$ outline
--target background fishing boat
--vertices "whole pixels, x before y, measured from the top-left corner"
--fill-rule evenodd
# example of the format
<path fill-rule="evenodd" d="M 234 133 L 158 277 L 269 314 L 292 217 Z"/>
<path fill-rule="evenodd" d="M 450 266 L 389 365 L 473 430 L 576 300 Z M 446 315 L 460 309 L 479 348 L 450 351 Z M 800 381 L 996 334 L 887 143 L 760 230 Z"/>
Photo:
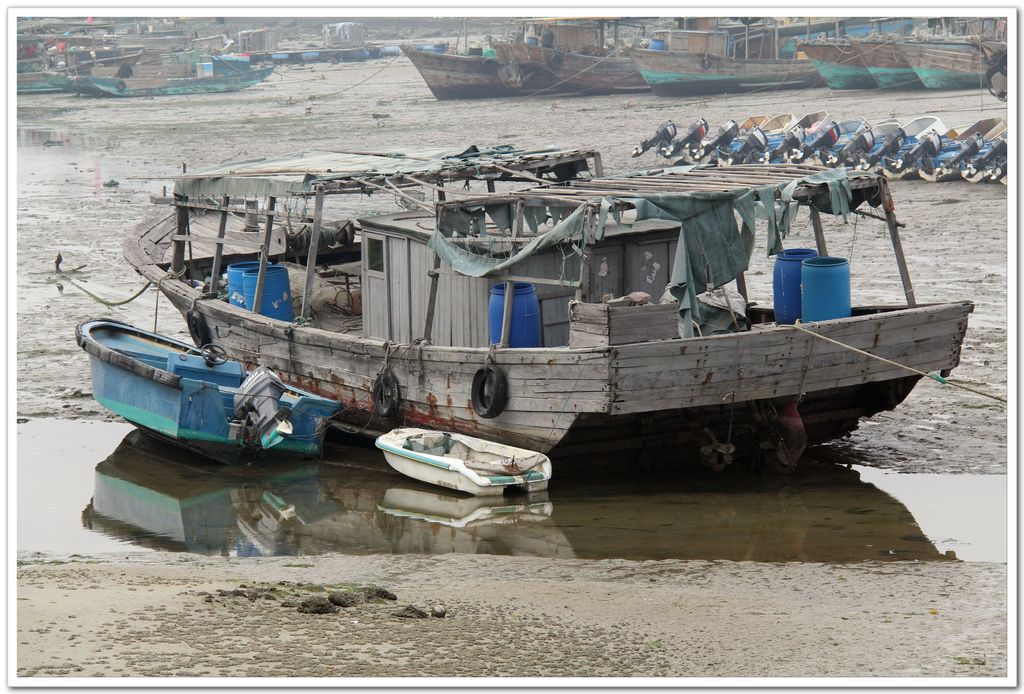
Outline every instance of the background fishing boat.
<path fill-rule="evenodd" d="M 819 74 L 828 86 L 833 89 L 871 89 L 879 86 L 867 67 L 863 64 L 857 50 L 848 42 L 802 42 L 797 45 L 798 51 L 803 52 L 814 65 Z"/>
<path fill-rule="evenodd" d="M 483 55 L 458 55 L 451 53 L 441 53 L 418 46 L 408 45 L 401 47 L 404 53 L 421 75 L 434 96 L 439 100 L 477 98 L 491 98 L 509 96 L 518 93 L 519 89 L 508 84 L 498 76 L 501 65 L 495 57 L 487 57 Z"/>
<path fill-rule="evenodd" d="M 69 87 L 72 91 L 90 96 L 119 98 L 128 97 L 167 96 L 190 94 L 207 94 L 239 91 L 255 85 L 267 79 L 273 73 L 274 67 L 263 67 L 250 69 L 227 74 L 213 75 L 206 77 L 115 77 L 81 76 L 69 78 Z"/>
<path fill-rule="evenodd" d="M 984 75 L 986 70 L 980 49 L 974 43 L 961 39 L 950 39 L 938 40 L 931 39 L 924 41 L 903 40 L 897 44 L 898 49 L 914 71 L 918 78 L 928 89 L 972 89 L 985 88 Z"/>
<path fill-rule="evenodd" d="M 814 85 L 820 78 L 812 61 L 804 59 L 765 58 L 739 59 L 729 56 L 730 34 L 724 31 L 695 31 L 673 30 L 654 33 L 655 49 L 631 48 L 628 52 L 646 82 L 659 96 L 683 96 L 743 92 L 756 90 L 802 88 Z"/>
<path fill-rule="evenodd" d="M 538 90 L 597 94 L 646 91 L 648 87 L 632 61 L 618 46 L 620 21 L 615 19 L 599 20 L 532 20 L 522 23 L 513 38 L 507 41 L 491 41 L 501 68 L 499 76 L 507 86 L 529 92 Z"/>
<path fill-rule="evenodd" d="M 850 44 L 857 53 L 859 59 L 881 88 L 904 89 L 922 89 L 924 85 L 900 50 L 896 39 L 876 38 L 850 39 Z"/>

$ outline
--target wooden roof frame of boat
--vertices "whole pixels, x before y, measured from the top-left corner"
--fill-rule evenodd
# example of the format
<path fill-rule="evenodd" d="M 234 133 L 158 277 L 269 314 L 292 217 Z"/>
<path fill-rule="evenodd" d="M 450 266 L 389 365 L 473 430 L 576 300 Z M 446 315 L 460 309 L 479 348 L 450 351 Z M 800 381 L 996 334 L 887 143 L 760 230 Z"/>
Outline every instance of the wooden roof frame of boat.
<path fill-rule="evenodd" d="M 516 211 L 512 234 L 516 236 L 523 231 L 524 206 L 532 205 L 555 205 L 576 208 L 584 204 L 592 208 L 587 228 L 593 233 L 597 208 L 604 199 L 650 194 L 697 192 L 723 192 L 789 183 L 829 169 L 821 166 L 800 164 L 771 165 L 747 164 L 727 167 L 699 166 L 681 170 L 669 168 L 651 170 L 635 176 L 599 178 L 556 186 L 535 187 L 480 199 L 438 202 L 438 216 L 443 209 L 456 209 L 460 206 L 499 202 L 514 202 Z M 898 230 L 905 225 L 896 220 L 893 199 L 886 179 L 878 174 L 859 173 L 849 178 L 850 190 L 863 190 L 870 199 L 879 199 L 884 216 L 862 210 L 851 210 L 852 213 L 886 221 L 908 307 L 917 306 L 913 287 Z M 827 184 L 804 182 L 796 187 L 792 200 L 809 209 L 818 255 L 827 257 L 828 251 L 819 209 L 813 203 L 814 197 L 822 192 Z M 506 271 L 504 338 L 511 313 L 514 281 L 546 281 L 538 278 L 511 277 Z M 576 281 L 559 279 L 559 283 L 577 287 L 578 294 L 585 281 L 585 262 Z M 743 273 L 737 277 L 737 288 L 744 298 L 749 299 Z M 617 209 L 630 209 L 632 205 L 623 201 L 615 201 Z"/>
<path fill-rule="evenodd" d="M 436 191 L 440 202 L 450 193 L 457 193 L 442 187 L 443 182 L 485 179 L 489 195 L 496 195 L 495 181 L 541 183 L 546 185 L 553 182 L 538 177 L 545 171 L 564 164 L 584 164 L 592 160 L 594 174 L 599 177 L 604 174 L 600 152 L 590 149 L 524 151 L 514 158 L 482 156 L 469 167 L 465 161 L 435 170 L 418 172 L 415 176 L 407 173 L 382 173 L 370 171 L 335 176 L 326 171 L 319 173 L 325 177 L 309 184 L 308 190 L 292 193 L 298 196 L 314 198 L 314 213 L 311 221 L 313 225 L 307 259 L 301 317 L 308 318 L 311 310 L 311 292 L 316 273 L 317 254 L 325 199 L 326 195 L 345 194 L 367 194 L 377 191 L 393 193 L 433 212 L 434 208 L 406 194 L 401 188 L 427 187 Z M 225 236 L 228 216 L 234 214 L 262 215 L 266 220 L 262 242 L 258 246 L 260 263 L 254 297 L 254 305 L 262 304 L 277 197 L 268 194 L 266 209 L 233 205 L 227 195 L 218 203 L 190 200 L 188 196 L 176 194 L 172 197 L 151 197 L 152 202 L 174 205 L 177 210 L 177 223 L 170 271 L 176 275 L 184 270 L 186 247 L 190 240 L 189 209 L 198 209 L 220 212 L 220 221 L 211 276 L 210 295 L 216 295 L 222 265 L 224 246 L 229 243 Z M 430 309 L 425 337 L 429 340 L 431 320 L 436 299 L 440 258 L 435 256 L 429 299 Z M 171 177 L 177 180 L 204 178 L 202 172 Z M 506 313 L 510 315 L 512 292 L 507 299 Z M 265 171 L 262 176 L 271 176 L 275 172 Z"/>

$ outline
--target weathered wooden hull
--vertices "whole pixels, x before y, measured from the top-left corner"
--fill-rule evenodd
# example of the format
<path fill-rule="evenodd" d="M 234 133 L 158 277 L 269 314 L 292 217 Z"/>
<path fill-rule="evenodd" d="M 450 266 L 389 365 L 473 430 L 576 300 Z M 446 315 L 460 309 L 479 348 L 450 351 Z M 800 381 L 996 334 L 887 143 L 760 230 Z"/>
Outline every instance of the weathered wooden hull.
<path fill-rule="evenodd" d="M 546 89 L 597 94 L 646 91 L 648 87 L 630 57 L 601 57 L 561 51 L 517 42 L 496 42 L 494 46 L 498 62 L 503 66 L 515 66 L 521 78 L 512 80 L 513 86 L 520 86 L 527 91 Z"/>
<path fill-rule="evenodd" d="M 504 85 L 498 74 L 501 65 L 497 60 L 480 56 L 463 56 L 430 52 L 406 46 L 402 50 L 419 72 L 434 96 L 439 100 L 505 97 L 518 93 L 518 89 Z"/>
<path fill-rule="evenodd" d="M 813 86 L 820 79 L 813 63 L 808 60 L 758 60 L 746 61 L 689 53 L 632 49 L 629 54 L 640 69 L 640 73 L 657 95 L 664 96 L 687 96 L 742 92 L 766 89 L 779 89 L 802 88 Z"/>
<path fill-rule="evenodd" d="M 711 437 L 736 444 L 737 455 L 757 453 L 766 423 L 778 408 L 804 397 L 799 407 L 810 443 L 826 441 L 855 429 L 860 418 L 898 405 L 919 378 L 906 370 L 829 343 L 790 327 L 762 323 L 749 332 L 578 349 L 552 348 L 497 350 L 492 360 L 507 376 L 509 397 L 505 410 L 491 420 L 477 416 L 470 397 L 474 374 L 487 363 L 489 349 L 400 344 L 277 321 L 218 300 L 204 299 L 187 282 L 167 278 L 164 267 L 145 260 L 146 240 L 129 239 L 125 256 L 146 278 L 154 281 L 182 314 L 200 318 L 214 342 L 247 365 L 266 364 L 288 383 L 342 402 L 337 419 L 362 435 L 377 435 L 400 425 L 460 432 L 519 447 L 577 458 L 600 451 L 649 452 L 695 463 Z M 879 312 L 864 311 L 854 317 L 809 325 L 822 335 L 925 372 L 949 370 L 956 367 L 972 303 L 962 302 Z M 375 412 L 372 384 L 386 366 L 399 383 L 400 403 L 396 416 L 386 420 Z"/>
<path fill-rule="evenodd" d="M 895 42 L 890 40 L 876 40 L 850 39 L 851 46 L 858 52 L 858 57 L 881 88 L 902 89 L 924 89 L 923 85 Z"/>
<path fill-rule="evenodd" d="M 798 43 L 798 50 L 804 52 L 827 85 L 833 89 L 868 89 L 877 88 L 878 84 L 872 76 L 867 67 L 861 62 L 857 51 L 850 46 L 822 43 Z"/>
<path fill-rule="evenodd" d="M 922 83 L 927 87 L 933 89 L 969 89 L 984 88 L 985 65 L 979 48 L 969 43 L 957 42 L 902 42 L 897 46 Z"/>
<path fill-rule="evenodd" d="M 17 78 L 16 94 L 55 93 L 69 90 L 70 81 L 66 76 L 52 72 L 43 71 L 37 72 L 18 73 Z"/>
<path fill-rule="evenodd" d="M 264 81 L 273 71 L 272 67 L 247 70 L 239 74 L 221 75 L 204 78 L 128 78 L 124 79 L 93 77 L 86 76 L 71 78 L 70 85 L 72 90 L 82 94 L 99 97 L 118 97 L 116 98 L 222 93 L 242 90 Z"/>

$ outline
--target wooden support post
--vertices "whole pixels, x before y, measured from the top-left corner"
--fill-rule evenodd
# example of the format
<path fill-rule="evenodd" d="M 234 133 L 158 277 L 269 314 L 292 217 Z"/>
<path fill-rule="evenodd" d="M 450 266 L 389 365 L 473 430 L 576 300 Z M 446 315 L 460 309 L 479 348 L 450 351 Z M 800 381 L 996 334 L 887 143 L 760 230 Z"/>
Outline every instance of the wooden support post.
<path fill-rule="evenodd" d="M 585 251 L 581 257 L 581 265 L 577 288 L 574 297 L 576 301 L 584 301 L 585 295 L 585 289 L 589 282 L 589 256 Z M 586 218 L 584 224 L 584 232 L 588 238 L 592 237 L 593 227 L 596 223 L 594 217 L 592 207 L 585 212 Z"/>
<path fill-rule="evenodd" d="M 819 256 L 828 256 L 827 247 L 823 231 L 820 212 L 813 204 L 809 205 L 810 214 L 810 218 L 815 238 L 817 251 Z"/>
<path fill-rule="evenodd" d="M 916 300 L 901 242 L 898 229 L 899 224 L 895 218 L 894 205 L 886 179 L 880 179 L 879 184 L 882 197 L 882 206 L 884 210 L 888 228 L 898 267 L 908 307 L 916 307 Z"/>
<path fill-rule="evenodd" d="M 600 153 L 594 151 L 593 155 L 595 174 L 595 176 L 599 177 L 603 177 L 604 173 L 602 159 Z"/>
<path fill-rule="evenodd" d="M 270 196 L 268 200 L 268 205 L 267 218 L 263 242 L 260 251 L 259 268 L 252 311 L 259 314 L 262 303 L 267 264 L 269 257 L 269 251 L 273 225 L 276 197 Z"/>
<path fill-rule="evenodd" d="M 435 252 L 434 256 L 432 269 L 428 271 L 430 282 L 427 307 L 424 325 L 423 336 L 425 342 L 430 343 L 432 338 L 432 328 L 435 312 L 439 279 L 439 271 L 441 263 L 440 257 Z M 438 191 L 438 202 L 443 202 L 447 199 L 444 191 Z M 488 180 L 487 185 L 490 192 L 494 191 L 494 181 Z M 435 224 L 435 229 L 433 233 L 440 233 Z"/>
<path fill-rule="evenodd" d="M 302 317 L 308 319 L 311 310 L 313 283 L 316 272 L 316 263 L 324 203 L 325 194 L 322 187 L 317 185 L 315 199 L 313 228 L 307 253 L 307 260 L 302 305 Z"/>
<path fill-rule="evenodd" d="M 258 231 L 258 215 L 257 211 L 258 207 L 258 200 L 254 199 L 250 200 L 246 198 L 245 203 L 246 216 L 245 229 L 248 231 Z"/>
<path fill-rule="evenodd" d="M 749 300 L 745 278 L 745 273 L 741 272 L 736 278 L 737 289 L 739 293 L 743 296 L 744 300 Z"/>
<path fill-rule="evenodd" d="M 509 348 L 510 340 L 512 312 L 514 300 L 515 288 L 515 282 L 510 280 L 505 280 L 505 290 L 502 325 L 499 348 Z M 522 230 L 524 219 L 524 206 L 522 200 L 517 200 L 515 204 L 515 217 L 511 237 L 513 241 L 518 237 Z"/>
<path fill-rule="evenodd" d="M 187 237 L 189 233 L 189 210 L 184 204 L 187 200 L 186 196 L 175 194 L 175 200 L 179 204 L 177 208 L 177 235 L 183 238 L 174 242 L 171 266 L 171 271 L 176 274 L 180 272 L 184 268 L 185 248 L 185 244 L 184 237 Z"/>
<path fill-rule="evenodd" d="M 216 246 L 212 270 L 211 272 L 210 293 L 216 298 L 221 269 L 224 244 L 219 242 Z M 226 208 L 221 214 L 217 239 L 222 242 L 225 236 L 228 216 L 228 212 Z M 227 196 L 222 197 L 222 205 L 227 208 L 231 199 Z"/>

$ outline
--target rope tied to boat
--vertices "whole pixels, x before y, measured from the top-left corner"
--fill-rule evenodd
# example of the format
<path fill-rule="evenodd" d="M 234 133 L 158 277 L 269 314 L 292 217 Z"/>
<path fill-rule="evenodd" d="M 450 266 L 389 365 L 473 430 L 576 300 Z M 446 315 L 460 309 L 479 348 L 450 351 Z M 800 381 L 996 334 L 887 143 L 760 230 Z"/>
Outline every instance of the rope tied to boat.
<path fill-rule="evenodd" d="M 55 263 L 55 274 L 70 283 L 91 298 L 104 305 L 110 307 L 124 305 L 134 300 L 143 294 L 153 283 L 151 280 L 146 282 L 143 287 L 126 299 L 116 300 L 109 300 L 102 297 L 88 289 L 69 275 L 59 268 L 63 257 L 58 253 Z M 79 269 L 86 266 L 82 265 L 74 269 Z"/>
<path fill-rule="evenodd" d="M 944 385 L 948 385 L 985 397 L 1004 403 L 1008 401 L 1003 397 L 992 394 L 954 382 L 936 372 L 925 372 L 854 347 L 795 324 L 782 326 L 800 331 L 820 339 L 837 345 L 845 349 L 855 352 L 933 380 Z"/>

